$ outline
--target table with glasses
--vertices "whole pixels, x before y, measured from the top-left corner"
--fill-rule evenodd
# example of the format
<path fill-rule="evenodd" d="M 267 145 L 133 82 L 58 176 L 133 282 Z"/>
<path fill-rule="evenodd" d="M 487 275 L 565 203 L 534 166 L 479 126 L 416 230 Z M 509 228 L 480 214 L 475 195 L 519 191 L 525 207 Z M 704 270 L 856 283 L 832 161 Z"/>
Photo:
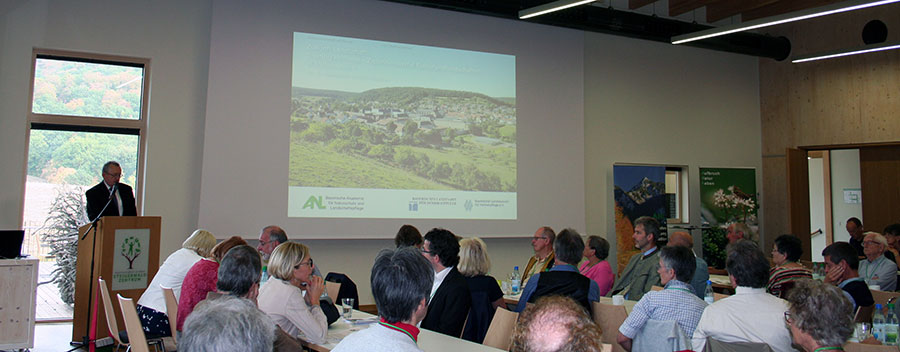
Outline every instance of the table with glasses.
<path fill-rule="evenodd" d="M 352 310 L 352 317 L 349 321 L 342 318 L 330 325 L 328 330 L 326 343 L 320 344 L 312 344 L 304 342 L 304 345 L 314 351 L 325 352 L 331 351 L 343 338 L 354 332 L 369 328 L 373 324 L 377 322 L 378 317 L 368 313 L 356 310 Z M 418 346 L 425 351 L 446 351 L 450 352 L 469 351 L 502 351 L 498 349 L 425 329 L 420 329 L 420 333 L 418 337 Z M 303 341 L 303 335 L 299 337 Z"/>

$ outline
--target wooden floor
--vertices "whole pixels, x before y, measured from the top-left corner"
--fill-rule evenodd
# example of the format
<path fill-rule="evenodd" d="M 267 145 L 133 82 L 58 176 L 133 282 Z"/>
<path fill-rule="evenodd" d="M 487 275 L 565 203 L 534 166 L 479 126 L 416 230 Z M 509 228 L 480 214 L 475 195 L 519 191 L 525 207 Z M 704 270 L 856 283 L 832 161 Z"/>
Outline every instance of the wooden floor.
<path fill-rule="evenodd" d="M 71 320 L 73 313 L 73 307 L 67 304 L 63 303 L 59 296 L 59 292 L 56 284 L 49 282 L 52 278 L 51 274 L 55 266 L 54 262 L 41 261 L 39 265 L 39 273 L 36 303 L 36 321 L 48 321 Z"/>

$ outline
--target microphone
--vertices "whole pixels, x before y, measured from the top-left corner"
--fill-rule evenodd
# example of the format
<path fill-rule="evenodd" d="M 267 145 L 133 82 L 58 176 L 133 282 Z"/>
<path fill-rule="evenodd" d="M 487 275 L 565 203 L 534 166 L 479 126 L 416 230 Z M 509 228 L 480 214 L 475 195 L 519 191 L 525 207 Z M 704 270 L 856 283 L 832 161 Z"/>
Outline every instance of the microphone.
<path fill-rule="evenodd" d="M 118 183 L 117 183 L 112 186 L 109 197 L 110 200 L 115 197 L 115 193 L 116 193 L 118 187 Z"/>

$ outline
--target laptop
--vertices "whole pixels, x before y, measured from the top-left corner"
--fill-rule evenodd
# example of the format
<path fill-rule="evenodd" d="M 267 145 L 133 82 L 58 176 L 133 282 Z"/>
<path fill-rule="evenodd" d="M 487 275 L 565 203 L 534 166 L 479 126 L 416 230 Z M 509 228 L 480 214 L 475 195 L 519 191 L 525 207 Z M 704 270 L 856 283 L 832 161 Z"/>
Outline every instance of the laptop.
<path fill-rule="evenodd" d="M 21 252 L 24 236 L 24 230 L 0 230 L 0 259 L 15 259 L 21 256 Z"/>

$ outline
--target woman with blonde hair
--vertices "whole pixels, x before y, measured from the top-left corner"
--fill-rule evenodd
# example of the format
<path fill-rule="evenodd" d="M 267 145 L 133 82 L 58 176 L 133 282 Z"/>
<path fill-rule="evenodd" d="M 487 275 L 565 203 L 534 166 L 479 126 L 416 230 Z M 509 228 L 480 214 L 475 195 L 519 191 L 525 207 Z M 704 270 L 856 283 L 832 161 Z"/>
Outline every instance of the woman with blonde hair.
<path fill-rule="evenodd" d="M 486 244 L 478 237 L 461 239 L 460 246 L 458 270 L 467 280 L 472 298 L 472 304 L 462 338 L 473 342 L 482 343 L 496 308 L 504 305 L 503 294 L 495 278 L 487 275 L 491 266 Z"/>
<path fill-rule="evenodd" d="M 196 262 L 209 255 L 210 251 L 216 244 L 216 239 L 209 231 L 202 229 L 197 229 L 184 241 L 181 248 L 168 256 L 138 301 L 137 310 L 145 333 L 149 335 L 169 336 L 171 331 L 166 312 L 165 300 L 162 292 L 161 287 L 172 288 L 176 297 L 180 296 L 183 281 L 188 271 Z"/>
<path fill-rule="evenodd" d="M 233 236 L 214 246 L 211 251 L 209 257 L 201 259 L 194 264 L 186 274 L 182 284 L 182 288 L 178 302 L 178 309 L 177 330 L 181 331 L 185 320 L 192 311 L 195 305 L 206 298 L 208 293 L 216 290 L 219 263 L 231 248 L 241 245 L 248 245 L 240 236 Z"/>
<path fill-rule="evenodd" d="M 325 287 L 323 278 L 313 275 L 314 264 L 307 246 L 294 242 L 285 242 L 275 247 L 268 264 L 268 271 L 272 277 L 259 289 L 258 304 L 259 308 L 272 318 L 274 322 L 290 335 L 296 337 L 302 332 L 308 342 L 315 344 L 325 343 L 328 325 L 327 318 L 321 307 L 319 298 L 324 291 Z"/>

